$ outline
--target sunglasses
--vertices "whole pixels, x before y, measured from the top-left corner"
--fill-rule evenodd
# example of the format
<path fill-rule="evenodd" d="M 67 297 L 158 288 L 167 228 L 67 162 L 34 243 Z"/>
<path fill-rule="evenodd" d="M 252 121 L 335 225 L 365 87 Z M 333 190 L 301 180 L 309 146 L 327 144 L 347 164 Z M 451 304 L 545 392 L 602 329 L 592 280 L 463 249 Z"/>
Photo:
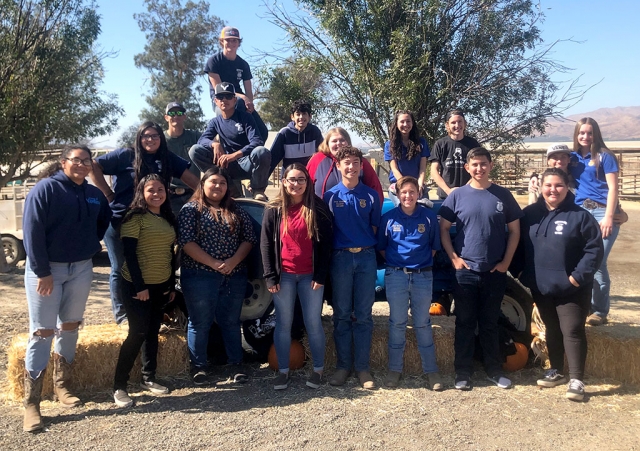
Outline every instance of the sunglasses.
<path fill-rule="evenodd" d="M 232 94 L 218 94 L 214 97 L 218 100 L 230 100 L 234 98 L 236 96 Z"/>
<path fill-rule="evenodd" d="M 181 111 L 170 111 L 166 113 L 168 116 L 173 117 L 178 116 L 182 116 L 186 114 L 185 112 Z"/>

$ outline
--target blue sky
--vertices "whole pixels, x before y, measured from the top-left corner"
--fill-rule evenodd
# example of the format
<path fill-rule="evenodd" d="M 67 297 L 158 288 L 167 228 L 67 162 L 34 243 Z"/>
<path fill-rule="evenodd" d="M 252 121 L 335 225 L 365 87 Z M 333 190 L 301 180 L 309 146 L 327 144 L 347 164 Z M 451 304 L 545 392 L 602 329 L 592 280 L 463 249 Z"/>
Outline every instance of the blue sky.
<path fill-rule="evenodd" d="M 549 43 L 561 39 L 570 39 L 584 43 L 563 42 L 556 47 L 552 58 L 575 71 L 560 78 L 569 79 L 582 74 L 581 85 L 588 86 L 603 80 L 585 95 L 584 100 L 569 110 L 567 114 L 587 112 L 600 108 L 623 106 L 640 106 L 640 85 L 637 81 L 640 73 L 640 60 L 639 56 L 640 28 L 638 24 L 640 0 L 597 1 L 593 0 L 541 0 L 540 5 L 547 18 L 541 26 L 544 40 Z M 117 94 L 126 114 L 118 120 L 121 130 L 138 121 L 138 114 L 145 105 L 144 97 L 148 89 L 147 73 L 135 67 L 132 56 L 144 50 L 145 38 L 132 14 L 145 11 L 142 0 L 98 0 L 98 10 L 102 17 L 102 33 L 98 41 L 103 49 L 117 51 L 118 56 L 104 61 L 105 75 L 102 86 L 103 91 Z M 285 33 L 264 18 L 266 11 L 262 0 L 240 0 L 233 2 L 212 1 L 210 10 L 227 24 L 238 27 L 244 40 L 239 54 L 250 61 L 260 51 L 272 50 L 287 39 Z M 96 146 L 115 145 L 119 132 L 93 140 Z M 205 88 L 201 104 L 206 115 L 212 114 L 207 92 Z M 291 12 L 296 9 L 294 0 L 277 1 Z M 206 88 L 206 80 L 203 75 L 202 85 Z"/>

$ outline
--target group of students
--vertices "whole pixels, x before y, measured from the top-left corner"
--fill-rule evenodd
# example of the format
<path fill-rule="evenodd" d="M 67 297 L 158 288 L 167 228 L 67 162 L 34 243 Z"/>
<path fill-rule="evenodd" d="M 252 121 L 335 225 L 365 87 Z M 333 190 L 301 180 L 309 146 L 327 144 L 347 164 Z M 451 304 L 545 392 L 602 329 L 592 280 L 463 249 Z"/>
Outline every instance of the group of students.
<path fill-rule="evenodd" d="M 113 308 L 118 323 L 128 320 L 128 334 L 120 350 L 114 381 L 114 401 L 122 408 L 133 404 L 126 387 L 137 353 L 142 350 L 142 388 L 161 395 L 170 390 L 156 381 L 158 334 L 163 307 L 175 298 L 175 265 L 181 266 L 181 284 L 188 312 L 187 341 L 194 385 L 209 383 L 207 352 L 209 332 L 214 322 L 219 325 L 234 381 L 243 382 L 240 316 L 247 277 L 246 255 L 258 242 L 249 215 L 232 199 L 234 162 L 246 173 L 272 171 L 282 158 L 284 165 L 280 193 L 266 205 L 260 241 L 265 280 L 275 302 L 277 320 L 274 339 L 279 369 L 273 388 L 284 389 L 289 385 L 289 351 L 295 299 L 299 296 L 314 366 L 306 385 L 317 389 L 323 379 L 325 338 L 320 319 L 326 282 L 331 279 L 336 367 L 328 383 L 343 386 L 353 369 L 364 389 L 376 388 L 369 366 L 377 250 L 385 257 L 387 297 L 390 306 L 387 387 L 397 387 L 401 377 L 408 312 L 411 308 L 423 370 L 433 391 L 444 389 L 437 367 L 429 313 L 434 252 L 444 249 L 455 267 L 455 389 L 470 389 L 477 327 L 487 378 L 503 389 L 512 384 L 504 375 L 498 345 L 498 317 L 509 267 L 530 288 L 546 325 L 552 367 L 538 383 L 549 387 L 567 382 L 562 373 L 564 352 L 569 362 L 569 399 L 582 399 L 586 348 L 585 323 L 604 324 L 609 308 L 609 283 L 605 260 L 618 233 L 617 162 L 605 146 L 596 122 L 588 118 L 578 122 L 567 170 L 549 169 L 540 177 L 540 198 L 522 212 L 509 191 L 490 182 L 491 154 L 465 133 L 466 123 L 462 110 L 453 110 L 446 117 L 447 136 L 437 141 L 432 155 L 410 111 L 398 111 L 391 126 L 384 158 L 391 163 L 389 196 L 397 207 L 382 215 L 383 191 L 376 173 L 342 127 L 329 130 L 323 138 L 311 121 L 311 108 L 305 101 L 293 104 L 291 125 L 280 131 L 270 152 L 247 144 L 247 129 L 240 149 L 227 149 L 218 141 L 238 116 L 235 86 L 214 77 L 213 97 L 222 114 L 208 125 L 207 146 L 188 153 L 202 164 L 200 178 L 189 169 L 191 163 L 169 151 L 167 136 L 157 124 L 147 121 L 139 127 L 133 149 L 118 149 L 93 161 L 88 147 L 67 147 L 29 194 L 25 203 L 24 232 L 27 260 L 25 279 L 30 320 L 30 335 L 25 361 L 24 431 L 37 431 L 43 427 L 39 406 L 43 380 L 54 335 L 54 393 L 63 406 L 74 407 L 81 401 L 69 392 L 70 369 L 92 279 L 91 260 L 104 237 L 111 263 L 110 288 L 122 304 Z M 439 220 L 424 203 L 427 162 L 443 202 Z M 176 218 L 169 202 L 175 189 L 171 179 L 179 179 L 191 192 Z M 224 29 L 225 45 L 240 37 L 236 29 Z M 265 198 L 260 186 L 253 184 L 255 198 Z M 252 110 L 251 96 L 243 94 L 247 111 Z M 454 222 L 458 233 L 452 242 L 449 231 Z M 181 110 L 167 106 L 169 119 Z M 113 175 L 113 186 L 108 185 L 103 175 Z M 173 251 L 176 243 L 180 251 L 179 262 Z M 86 183 L 88 175 L 97 187 Z"/>

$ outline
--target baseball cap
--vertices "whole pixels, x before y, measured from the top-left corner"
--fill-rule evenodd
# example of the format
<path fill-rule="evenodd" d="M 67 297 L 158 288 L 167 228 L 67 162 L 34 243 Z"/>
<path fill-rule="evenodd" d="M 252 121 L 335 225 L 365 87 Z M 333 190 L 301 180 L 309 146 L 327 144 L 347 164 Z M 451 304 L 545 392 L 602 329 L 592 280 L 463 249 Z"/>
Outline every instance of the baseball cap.
<path fill-rule="evenodd" d="M 227 82 L 223 82 L 216 85 L 214 95 L 223 94 L 236 94 L 235 89 L 233 84 Z"/>
<path fill-rule="evenodd" d="M 166 114 L 172 109 L 177 109 L 183 112 L 186 112 L 186 110 L 181 103 L 175 102 L 172 102 L 168 103 L 165 110 L 165 114 Z"/>
<path fill-rule="evenodd" d="M 220 35 L 220 39 L 231 38 L 241 39 L 240 34 L 238 29 L 234 27 L 227 26 L 222 29 Z"/>
<path fill-rule="evenodd" d="M 560 153 L 563 153 L 569 155 L 571 155 L 571 151 L 567 145 L 563 144 L 553 144 L 548 148 L 546 154 L 548 159 L 552 154 Z"/>

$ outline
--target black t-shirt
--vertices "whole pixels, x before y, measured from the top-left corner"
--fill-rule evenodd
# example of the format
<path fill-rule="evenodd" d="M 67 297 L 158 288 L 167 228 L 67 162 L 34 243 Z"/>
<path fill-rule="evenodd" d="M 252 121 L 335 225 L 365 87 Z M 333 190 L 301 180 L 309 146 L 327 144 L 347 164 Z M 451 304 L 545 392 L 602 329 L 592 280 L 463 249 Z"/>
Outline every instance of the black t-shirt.
<path fill-rule="evenodd" d="M 437 140 L 434 146 L 428 161 L 437 161 L 440 165 L 440 173 L 448 187 L 459 187 L 464 185 L 470 180 L 470 176 L 464 167 L 469 150 L 481 145 L 473 138 L 464 135 L 463 140 L 457 141 L 453 140 L 449 135 Z M 437 192 L 441 200 L 448 196 L 439 186 Z"/>
<path fill-rule="evenodd" d="M 237 93 L 243 94 L 243 81 L 252 79 L 252 75 L 248 63 L 237 55 L 235 60 L 230 60 L 225 57 L 221 51 L 210 57 L 207 62 L 204 69 L 204 73 L 215 73 L 219 75 L 221 82 L 225 82 L 233 84 Z M 210 83 L 210 93 L 212 99 L 214 96 L 214 86 Z"/>

